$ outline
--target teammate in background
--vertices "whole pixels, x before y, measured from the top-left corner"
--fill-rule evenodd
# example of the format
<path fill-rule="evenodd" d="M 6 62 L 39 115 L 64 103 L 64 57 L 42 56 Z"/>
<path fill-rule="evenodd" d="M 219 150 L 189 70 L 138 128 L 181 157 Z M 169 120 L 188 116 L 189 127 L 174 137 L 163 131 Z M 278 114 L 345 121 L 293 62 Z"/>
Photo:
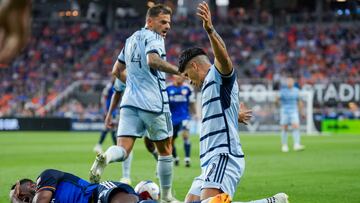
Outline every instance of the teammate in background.
<path fill-rule="evenodd" d="M 109 129 L 113 129 L 116 127 L 115 126 L 112 120 L 114 117 L 111 112 L 114 112 L 115 110 L 119 105 L 119 103 L 121 99 L 122 94 L 124 91 L 126 87 L 126 85 L 118 79 L 116 78 L 114 83 L 113 88 L 114 93 L 112 95 L 111 100 L 108 111 L 106 115 L 104 123 L 105 123 L 105 127 Z M 133 156 L 133 155 L 132 151 L 127 158 L 123 163 L 122 166 L 122 173 L 123 177 L 120 180 L 120 182 L 125 183 L 130 185 L 131 183 L 131 179 L 130 175 L 131 171 L 131 164 Z M 145 145 L 148 151 L 154 156 L 154 157 L 156 161 L 158 155 L 154 145 L 146 136 L 144 139 Z"/>
<path fill-rule="evenodd" d="M 112 162 L 120 162 L 125 160 L 132 150 L 136 138 L 144 136 L 145 132 L 148 132 L 150 140 L 155 142 L 156 147 L 159 154 L 157 165 L 157 172 L 160 181 L 161 195 L 161 202 L 178 202 L 172 195 L 171 191 L 172 185 L 173 163 L 171 139 L 172 133 L 172 128 L 169 105 L 168 96 L 166 92 L 165 77 L 165 72 L 173 74 L 179 74 L 177 67 L 165 61 L 166 57 L 164 39 L 170 28 L 170 22 L 172 12 L 170 8 L 162 4 L 158 4 L 148 9 L 146 17 L 146 23 L 145 27 L 137 31 L 127 39 L 124 47 L 120 53 L 113 70 L 113 74 L 124 82 L 126 82 L 126 88 L 121 102 L 120 119 L 118 130 L 118 139 L 117 146 L 112 146 L 103 154 L 97 156 L 90 171 L 90 180 L 97 182 L 100 178 L 106 165 Z M 127 76 L 122 76 L 126 69 Z"/>
<path fill-rule="evenodd" d="M 287 136 L 288 127 L 291 125 L 293 133 L 293 147 L 294 151 L 300 151 L 305 149 L 305 146 L 300 144 L 300 129 L 299 131 L 300 123 L 299 112 L 302 108 L 302 103 L 299 96 L 299 89 L 294 86 L 294 79 L 291 77 L 286 77 L 286 85 L 282 85 L 278 99 L 277 98 L 278 104 L 280 101 L 280 124 L 282 128 L 281 137 L 281 141 L 282 145 L 281 150 L 283 152 L 289 152 L 288 143 L 288 134 Z"/>
<path fill-rule="evenodd" d="M 201 48 L 191 48 L 182 52 L 179 61 L 179 70 L 184 76 L 189 78 L 194 85 L 201 88 L 202 100 L 202 123 L 200 135 L 200 155 L 201 175 L 194 180 L 186 198 L 185 202 L 213 201 L 214 196 L 224 193 L 230 198 L 232 198 L 243 173 L 245 168 L 244 154 L 242 150 L 238 133 L 238 124 L 240 116 L 239 105 L 239 89 L 236 78 L 236 74 L 229 56 L 227 52 L 225 44 L 212 25 L 210 10 L 206 2 L 199 3 L 197 15 L 202 19 L 204 28 L 210 41 L 215 58 L 214 64 L 211 64 L 207 55 Z M 283 193 L 279 193 L 272 197 L 254 201 L 252 202 L 261 203 L 278 202 L 287 203 L 287 195 Z"/>
<path fill-rule="evenodd" d="M 112 98 L 112 96 L 114 92 L 113 87 L 114 83 L 114 79 L 112 79 L 111 82 L 106 85 L 102 92 L 101 97 L 101 106 L 105 108 L 104 109 L 105 116 L 109 115 L 114 118 L 116 117 L 116 107 L 111 110 L 109 110 Z M 102 153 L 102 145 L 105 139 L 108 132 L 111 132 L 112 140 L 114 145 L 116 145 L 116 133 L 115 126 L 111 124 L 112 125 L 105 125 L 105 129 L 101 132 L 100 138 L 98 142 L 94 147 L 94 151 L 98 153 Z"/>
<path fill-rule="evenodd" d="M 184 159 L 186 167 L 190 167 L 190 155 L 191 145 L 189 135 L 189 128 L 190 112 L 192 115 L 196 115 L 195 96 L 194 96 L 192 87 L 184 83 L 185 78 L 180 76 L 175 76 L 174 80 L 172 85 L 168 86 L 166 89 L 169 96 L 170 111 L 172 115 L 173 133 L 172 146 L 173 148 L 172 153 L 174 158 L 174 162 L 177 167 L 179 164 L 179 158 L 176 150 L 175 141 L 179 133 L 181 133 L 184 143 L 185 159 Z"/>
<path fill-rule="evenodd" d="M 110 181 L 106 181 L 99 184 L 92 184 L 72 174 L 52 169 L 44 170 L 37 179 L 36 183 L 29 179 L 22 179 L 12 186 L 10 193 L 10 203 L 22 203 L 26 202 L 31 203 L 48 203 L 52 202 L 67 203 L 88 203 L 92 202 L 107 203 L 136 203 L 140 201 L 138 195 L 131 186 L 123 183 Z"/>
<path fill-rule="evenodd" d="M 25 47 L 28 41 L 30 36 L 31 20 L 31 0 L 2 0 L 0 3 L 0 66 L 3 62 L 5 64 L 10 63 L 13 58 Z"/>

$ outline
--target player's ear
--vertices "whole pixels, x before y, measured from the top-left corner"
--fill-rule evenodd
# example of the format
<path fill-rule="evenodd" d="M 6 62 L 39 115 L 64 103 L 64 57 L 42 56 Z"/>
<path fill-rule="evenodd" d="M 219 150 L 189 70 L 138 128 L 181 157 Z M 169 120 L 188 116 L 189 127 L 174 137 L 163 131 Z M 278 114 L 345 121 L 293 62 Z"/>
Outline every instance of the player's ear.
<path fill-rule="evenodd" d="M 146 19 L 146 23 L 147 27 L 151 27 L 150 28 L 153 26 L 153 19 L 151 17 L 147 17 Z"/>
<path fill-rule="evenodd" d="M 191 69 L 192 68 L 197 72 L 198 72 L 199 68 L 195 61 L 191 61 L 190 64 Z"/>

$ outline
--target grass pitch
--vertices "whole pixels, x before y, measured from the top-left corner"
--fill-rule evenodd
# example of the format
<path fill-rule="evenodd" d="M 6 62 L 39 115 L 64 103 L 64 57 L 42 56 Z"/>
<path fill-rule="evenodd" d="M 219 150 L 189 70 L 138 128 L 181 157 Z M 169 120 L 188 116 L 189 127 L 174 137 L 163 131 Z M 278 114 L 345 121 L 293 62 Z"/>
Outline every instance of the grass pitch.
<path fill-rule="evenodd" d="M 245 173 L 238 188 L 234 199 L 244 201 L 263 198 L 279 192 L 285 192 L 289 195 L 291 203 L 360 203 L 360 135 L 354 136 L 347 135 L 325 136 L 304 136 L 302 140 L 306 147 L 306 151 L 284 153 L 280 152 L 280 136 L 268 135 L 259 136 L 241 135 L 241 141 L 244 149 L 246 161 Z M 49 168 L 53 168 L 69 172 L 86 179 L 95 154 L 91 151 L 98 138 L 99 133 L 80 132 L 0 132 L 0 202 L 8 202 L 8 192 L 11 185 L 17 180 L 24 177 L 35 179 L 42 170 Z M 184 199 L 194 177 L 200 174 L 198 154 L 198 137 L 192 136 L 192 168 L 185 168 L 184 163 L 174 169 L 174 189 L 178 199 Z M 132 169 L 132 176 L 133 186 L 141 180 L 150 179 L 157 181 L 155 175 L 155 160 L 146 151 L 142 140 L 137 140 L 135 147 Z M 121 163 L 115 163 L 107 167 L 102 180 L 119 180 L 121 176 Z M 183 157 L 182 142 L 179 138 L 177 145 L 179 156 Z M 104 148 L 110 145 L 110 139 L 108 136 Z"/>

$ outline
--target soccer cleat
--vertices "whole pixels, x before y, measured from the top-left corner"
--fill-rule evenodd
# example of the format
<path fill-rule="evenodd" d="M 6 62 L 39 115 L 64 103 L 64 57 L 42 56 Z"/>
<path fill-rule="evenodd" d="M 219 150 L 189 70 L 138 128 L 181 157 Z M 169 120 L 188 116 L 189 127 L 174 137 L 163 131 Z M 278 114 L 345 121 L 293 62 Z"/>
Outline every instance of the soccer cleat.
<path fill-rule="evenodd" d="M 190 167 L 191 166 L 190 162 L 190 158 L 185 158 L 185 167 Z"/>
<path fill-rule="evenodd" d="M 175 158 L 174 159 L 174 164 L 175 166 L 179 166 L 179 158 L 177 157 Z"/>
<path fill-rule="evenodd" d="M 289 150 L 288 145 L 282 145 L 281 151 L 284 152 L 289 152 Z"/>
<path fill-rule="evenodd" d="M 120 182 L 123 183 L 130 185 L 131 185 L 131 179 L 130 178 L 126 178 L 124 177 L 120 179 Z"/>
<path fill-rule="evenodd" d="M 90 175 L 89 179 L 91 183 L 99 183 L 102 175 L 103 171 L 107 164 L 106 163 L 106 158 L 104 154 L 97 154 L 96 158 L 90 170 Z"/>
<path fill-rule="evenodd" d="M 293 148 L 295 152 L 296 151 L 302 151 L 306 148 L 305 147 L 304 145 L 296 144 L 295 144 Z"/>
<path fill-rule="evenodd" d="M 96 144 L 93 149 L 93 151 L 97 153 L 98 154 L 103 153 L 102 148 L 103 147 L 99 144 Z"/>
<path fill-rule="evenodd" d="M 166 197 L 168 198 L 161 199 L 160 203 L 182 203 L 182 202 L 178 200 L 173 197 Z"/>
<path fill-rule="evenodd" d="M 208 203 L 231 203 L 231 198 L 228 194 L 224 193 L 220 193 L 222 194 L 219 194 L 211 198 L 210 199 Z"/>

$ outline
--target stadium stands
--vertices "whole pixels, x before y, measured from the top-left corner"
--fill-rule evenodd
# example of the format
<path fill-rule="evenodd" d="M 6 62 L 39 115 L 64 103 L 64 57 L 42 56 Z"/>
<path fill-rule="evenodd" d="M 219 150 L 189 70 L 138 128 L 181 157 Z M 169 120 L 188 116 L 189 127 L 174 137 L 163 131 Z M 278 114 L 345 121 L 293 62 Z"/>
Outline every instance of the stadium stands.
<path fill-rule="evenodd" d="M 38 110 L 73 82 L 77 80 L 100 80 L 107 79 L 113 64 L 124 43 L 124 39 L 137 28 L 122 28 L 115 31 L 108 31 L 102 26 L 82 22 L 72 23 L 58 22 L 49 24 L 43 23 L 34 24 L 32 39 L 28 47 L 18 59 L 11 64 L 9 68 L 0 68 L 0 74 L 3 79 L 0 83 L 0 94 L 4 95 L 0 100 L 0 116 L 16 115 L 18 116 L 43 115 L 47 113 Z M 283 73 L 290 72 L 299 78 L 300 85 L 306 84 L 325 83 L 329 81 L 340 80 L 350 83 L 359 82 L 360 66 L 360 27 L 347 24 L 312 24 L 284 26 L 274 28 L 263 26 L 231 26 L 232 22 L 216 27 L 224 39 L 237 70 L 240 80 L 267 80 L 275 83 L 280 80 Z M 182 19 L 178 19 L 179 23 L 175 23 L 167 38 L 167 60 L 176 65 L 178 56 L 183 49 L 194 45 L 204 47 L 206 51 L 210 51 L 210 45 L 199 24 L 184 28 Z M 82 105 L 86 113 L 89 107 L 93 113 L 98 111 L 97 115 L 101 115 L 99 105 L 90 105 L 74 102 L 68 102 L 51 115 L 67 116 L 66 109 L 71 109 Z M 80 117 L 73 110 L 71 115 L 76 118 Z M 192 22 L 186 21 L 187 24 Z"/>

